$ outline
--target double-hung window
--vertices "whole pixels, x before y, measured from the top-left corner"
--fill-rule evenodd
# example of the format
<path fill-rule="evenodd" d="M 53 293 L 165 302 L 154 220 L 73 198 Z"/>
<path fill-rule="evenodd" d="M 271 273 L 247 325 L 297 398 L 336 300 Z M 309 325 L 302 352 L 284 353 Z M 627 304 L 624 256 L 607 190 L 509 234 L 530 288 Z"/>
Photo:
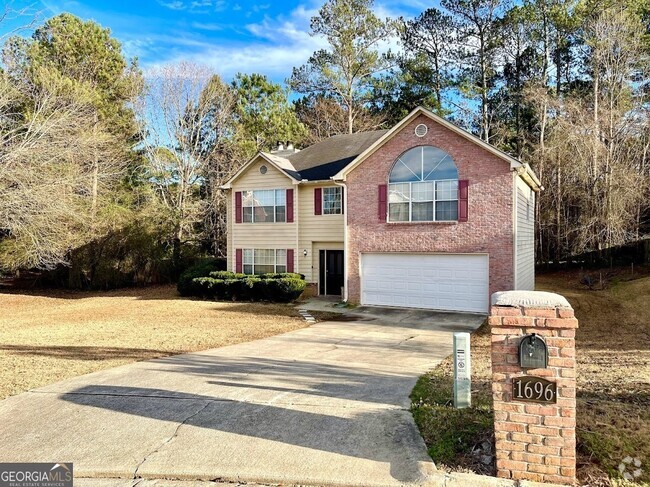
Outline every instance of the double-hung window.
<path fill-rule="evenodd" d="M 286 190 L 282 189 L 277 190 L 262 190 L 244 191 L 242 194 L 242 219 L 244 223 L 279 222 L 286 222 Z"/>
<path fill-rule="evenodd" d="M 409 150 L 398 158 L 390 174 L 388 194 L 388 221 L 395 222 L 458 221 L 458 173 L 452 158 L 442 150 L 431 146 L 421 146 Z"/>
<path fill-rule="evenodd" d="M 323 189 L 323 214 L 342 214 L 342 187 L 327 187 Z"/>
<path fill-rule="evenodd" d="M 285 273 L 287 269 L 287 253 L 286 249 L 243 249 L 243 274 Z"/>

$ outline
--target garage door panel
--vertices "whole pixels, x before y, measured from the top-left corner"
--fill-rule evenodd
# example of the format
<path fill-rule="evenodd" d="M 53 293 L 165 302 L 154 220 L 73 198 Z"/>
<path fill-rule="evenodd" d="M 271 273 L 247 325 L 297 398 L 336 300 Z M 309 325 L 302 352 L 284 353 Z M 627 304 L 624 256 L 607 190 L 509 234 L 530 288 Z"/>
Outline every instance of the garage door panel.
<path fill-rule="evenodd" d="M 362 254 L 361 265 L 362 293 L 361 304 L 437 309 L 458 311 L 487 312 L 488 304 L 488 256 L 479 254 Z"/>
<path fill-rule="evenodd" d="M 407 307 L 421 307 L 421 302 L 419 299 L 413 298 L 407 298 L 406 302 L 407 304 L 406 308 Z"/>
<path fill-rule="evenodd" d="M 391 282 L 388 282 L 386 287 L 384 288 L 390 291 L 394 290 L 395 291 L 408 291 L 408 282 L 402 281 L 395 281 Z"/>
<path fill-rule="evenodd" d="M 421 290 L 421 284 L 416 282 L 409 282 L 407 287 L 408 291 L 415 291 L 417 292 Z"/>

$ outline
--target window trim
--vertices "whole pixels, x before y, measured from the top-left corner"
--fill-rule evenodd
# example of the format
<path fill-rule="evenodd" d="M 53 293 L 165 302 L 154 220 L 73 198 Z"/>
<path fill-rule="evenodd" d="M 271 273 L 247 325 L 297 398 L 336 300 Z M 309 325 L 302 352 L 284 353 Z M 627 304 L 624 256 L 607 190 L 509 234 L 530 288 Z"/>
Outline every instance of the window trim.
<path fill-rule="evenodd" d="M 407 181 L 403 182 L 389 182 L 387 186 L 387 223 L 413 223 L 417 224 L 434 222 L 439 223 L 459 222 L 459 216 L 457 211 L 456 219 L 446 220 L 438 220 L 436 217 L 437 202 L 456 202 L 457 206 L 460 199 L 459 186 L 459 179 L 446 179 L 444 180 Z M 433 200 L 421 201 L 413 201 L 412 196 L 412 185 L 424 183 L 425 182 L 433 183 Z M 413 203 L 426 203 L 433 202 L 433 219 L 429 220 L 413 220 Z M 390 203 L 391 185 L 409 184 L 409 201 L 398 203 Z M 456 199 L 437 199 L 437 183 L 441 182 L 456 182 Z M 391 213 L 390 211 L 391 205 L 398 204 L 404 204 L 408 204 L 408 220 L 392 220 L 390 217 Z"/>
<path fill-rule="evenodd" d="M 386 223 L 412 223 L 416 224 L 429 223 L 452 223 L 460 221 L 460 203 L 461 199 L 460 188 L 460 179 L 457 166 L 452 156 L 443 149 L 430 144 L 422 144 L 407 149 L 398 156 L 392 166 L 388 175 L 386 201 Z M 413 201 L 413 184 L 422 184 L 431 183 L 433 192 L 431 200 L 421 201 Z M 435 172 L 442 161 L 448 158 L 455 170 L 455 177 L 444 179 L 427 179 L 432 176 L 436 176 Z M 432 203 L 432 219 L 418 220 L 413 220 L 414 203 Z M 443 153 L 443 157 L 426 175 L 424 165 L 425 161 L 424 157 L 427 147 Z M 456 219 L 437 219 L 438 203 L 447 203 L 456 202 Z M 395 185 L 408 185 L 409 194 L 406 201 L 391 203 L 391 188 Z M 414 171 L 403 159 L 405 155 L 418 149 L 423 152 L 419 154 L 421 167 L 419 177 Z M 399 163 L 406 167 L 418 180 L 396 181 L 390 180 Z M 408 204 L 408 220 L 391 220 L 391 205 Z M 438 184 L 454 182 L 456 186 L 455 198 L 438 198 Z M 442 176 L 447 174 L 439 174 Z"/>
<path fill-rule="evenodd" d="M 264 224 L 287 223 L 287 206 L 288 208 L 287 199 L 287 188 L 276 188 L 272 189 L 261 189 L 243 190 L 241 191 L 242 197 L 242 201 L 241 210 L 242 214 L 241 223 L 248 224 Z M 255 210 L 256 206 L 254 205 L 255 199 L 254 193 L 262 191 L 274 191 L 273 217 L 273 221 L 265 221 L 255 222 Z M 253 205 L 247 205 L 244 203 L 246 194 L 249 192 L 253 193 L 252 201 Z M 277 205 L 277 198 L 278 192 L 282 192 L 284 195 L 285 201 L 284 205 Z M 277 221 L 277 209 L 284 207 L 284 220 Z M 246 221 L 245 208 L 251 208 L 251 221 Z"/>
<path fill-rule="evenodd" d="M 269 273 L 268 271 L 256 273 L 255 270 L 256 265 L 259 266 L 269 266 L 272 264 L 255 264 L 255 255 L 257 251 L 274 251 L 274 260 L 272 273 L 284 273 L 288 272 L 288 254 L 287 249 L 282 248 L 272 249 L 248 248 L 244 248 L 242 251 L 242 273 L 249 275 L 257 275 Z M 284 251 L 284 264 L 278 263 L 278 253 Z M 252 262 L 246 261 L 246 254 L 250 251 L 252 258 Z M 246 266 L 251 266 L 252 273 L 248 274 L 245 271 Z M 278 270 L 278 267 L 284 267 L 284 270 Z"/>
<path fill-rule="evenodd" d="M 328 187 L 323 187 L 321 193 L 321 215 L 343 215 L 343 188 L 340 186 L 330 186 Z M 340 195 L 338 212 L 330 212 L 326 211 L 327 206 L 325 204 L 325 194 L 327 190 L 333 190 L 338 191 Z"/>

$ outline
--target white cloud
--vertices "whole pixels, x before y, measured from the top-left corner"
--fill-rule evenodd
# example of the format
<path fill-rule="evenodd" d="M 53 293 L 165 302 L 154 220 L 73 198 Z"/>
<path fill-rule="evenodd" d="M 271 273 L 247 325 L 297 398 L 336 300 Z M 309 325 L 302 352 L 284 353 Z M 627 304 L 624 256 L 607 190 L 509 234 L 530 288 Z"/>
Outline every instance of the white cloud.
<path fill-rule="evenodd" d="M 310 36 L 310 19 L 317 14 L 321 4 L 320 0 L 313 0 L 312 4 L 301 4 L 289 12 L 275 17 L 267 15 L 260 21 L 241 26 L 247 35 L 247 40 L 231 40 L 223 39 L 206 41 L 187 35 L 161 40 L 169 47 L 156 60 L 155 66 L 183 61 L 191 61 L 209 66 L 226 79 L 230 79 L 238 72 L 265 74 L 275 80 L 280 81 L 290 77 L 293 68 L 303 65 L 315 51 L 328 47 L 326 40 L 318 36 Z M 407 10 L 402 9 L 396 0 L 389 0 L 375 6 L 375 12 L 380 18 L 395 17 L 399 15 L 412 16 Z M 191 25 L 194 29 L 209 31 L 236 27 L 210 23 L 195 22 Z M 395 51 L 400 49 L 397 37 L 389 37 L 378 46 L 381 52 L 389 50 Z M 258 8 L 265 8 L 266 4 L 261 4 Z M 239 5 L 235 4 L 232 8 L 236 9 Z"/>
<path fill-rule="evenodd" d="M 178 0 L 157 0 L 160 5 L 170 9 L 179 11 L 186 10 L 193 14 L 206 14 L 210 12 L 219 12 L 225 10 L 228 6 L 227 0 L 194 0 L 190 1 Z"/>
<path fill-rule="evenodd" d="M 265 17 L 261 22 L 248 24 L 245 27 L 250 33 L 261 39 L 266 39 L 276 43 L 291 44 L 295 43 L 310 44 L 318 48 L 323 47 L 325 43 L 316 38 L 309 35 L 309 24 L 312 17 L 317 14 L 317 9 L 309 9 L 304 6 L 300 6 L 291 12 L 288 18 L 279 17 L 275 18 Z"/>
<path fill-rule="evenodd" d="M 229 79 L 239 72 L 257 72 L 265 74 L 277 80 L 281 80 L 289 76 L 293 67 L 303 65 L 314 51 L 326 46 L 324 39 L 309 36 L 309 25 L 311 17 L 317 13 L 316 9 L 301 5 L 288 13 L 275 17 L 265 16 L 262 21 L 242 26 L 248 34 L 253 35 L 253 40 L 243 41 L 203 41 L 190 38 L 176 38 L 170 43 L 175 47 L 168 51 L 167 56 L 149 67 L 153 67 L 170 62 L 191 61 L 210 66 L 224 78 Z M 220 26 L 216 24 L 195 22 L 192 27 L 205 30 L 218 30 Z"/>
<path fill-rule="evenodd" d="M 159 1 L 158 3 L 162 6 L 163 6 L 172 10 L 184 10 L 187 6 L 183 1 L 177 0 L 173 0 L 175 1 Z"/>
<path fill-rule="evenodd" d="M 192 22 L 191 27 L 198 30 L 211 31 L 220 31 L 224 29 L 224 25 L 216 23 L 206 22 L 208 23 L 198 22 Z"/>
<path fill-rule="evenodd" d="M 224 78 L 229 79 L 239 72 L 250 73 L 256 72 L 264 74 L 276 79 L 289 77 L 293 67 L 303 64 L 313 52 L 311 49 L 303 47 L 269 46 L 247 46 L 239 49 L 225 48 L 217 48 L 192 56 L 194 61 L 211 66 Z"/>
<path fill-rule="evenodd" d="M 220 12 L 226 10 L 228 6 L 227 2 L 223 0 L 219 0 L 214 3 L 213 7 L 213 11 L 218 12 Z"/>
<path fill-rule="evenodd" d="M 268 10 L 271 6 L 271 4 L 255 4 L 252 6 L 252 10 L 255 12 L 259 12 L 264 10 Z"/>

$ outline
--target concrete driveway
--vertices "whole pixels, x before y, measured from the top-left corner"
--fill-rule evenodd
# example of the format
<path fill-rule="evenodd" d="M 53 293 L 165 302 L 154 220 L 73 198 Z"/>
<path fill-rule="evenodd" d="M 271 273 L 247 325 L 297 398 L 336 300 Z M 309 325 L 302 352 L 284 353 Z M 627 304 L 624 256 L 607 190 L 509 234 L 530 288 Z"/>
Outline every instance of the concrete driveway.
<path fill-rule="evenodd" d="M 258 341 L 201 352 L 141 362 L 80 377 L 15 396 L 0 402 L 0 423 L 2 427 L 1 462 L 74 462 L 75 478 L 124 479 L 147 478 L 344 486 L 387 486 L 426 483 L 427 475 L 435 469 L 409 412 L 409 394 L 418 377 L 451 353 L 452 332 L 473 330 L 484 320 L 482 316 L 446 313 L 385 311 L 374 308 L 341 321 L 323 322 L 301 330 Z"/>

